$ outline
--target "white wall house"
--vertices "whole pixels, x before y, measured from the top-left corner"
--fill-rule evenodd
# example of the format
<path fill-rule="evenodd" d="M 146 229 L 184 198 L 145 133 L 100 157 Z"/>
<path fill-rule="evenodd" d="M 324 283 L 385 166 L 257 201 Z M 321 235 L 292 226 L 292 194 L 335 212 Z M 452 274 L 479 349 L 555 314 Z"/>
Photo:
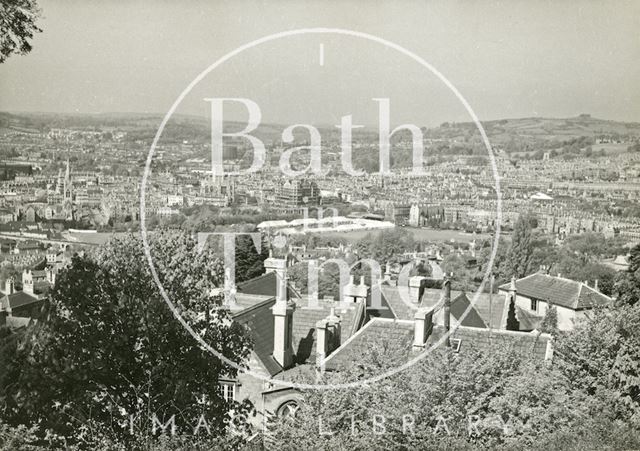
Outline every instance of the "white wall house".
<path fill-rule="evenodd" d="M 585 283 L 539 272 L 498 287 L 500 291 L 504 293 L 506 298 L 501 324 L 501 328 L 506 329 L 509 306 L 512 298 L 515 297 L 515 309 L 516 317 L 520 324 L 520 330 L 527 331 L 538 329 L 550 306 L 556 306 L 559 330 L 573 330 L 576 321 L 582 318 L 592 309 L 596 307 L 610 304 L 612 299 L 600 292 L 597 288 L 597 282 L 593 287 Z"/>

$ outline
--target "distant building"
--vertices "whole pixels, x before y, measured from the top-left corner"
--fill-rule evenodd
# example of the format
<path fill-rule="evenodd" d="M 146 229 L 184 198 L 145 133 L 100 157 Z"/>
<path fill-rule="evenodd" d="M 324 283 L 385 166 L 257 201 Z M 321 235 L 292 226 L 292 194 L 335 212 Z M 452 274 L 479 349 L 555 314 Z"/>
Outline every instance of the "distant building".
<path fill-rule="evenodd" d="M 288 180 L 276 187 L 275 192 L 275 196 L 276 208 L 288 211 L 297 211 L 305 207 L 316 206 L 320 204 L 320 191 L 317 185 L 314 181 L 306 179 L 295 179 L 293 180 Z"/>

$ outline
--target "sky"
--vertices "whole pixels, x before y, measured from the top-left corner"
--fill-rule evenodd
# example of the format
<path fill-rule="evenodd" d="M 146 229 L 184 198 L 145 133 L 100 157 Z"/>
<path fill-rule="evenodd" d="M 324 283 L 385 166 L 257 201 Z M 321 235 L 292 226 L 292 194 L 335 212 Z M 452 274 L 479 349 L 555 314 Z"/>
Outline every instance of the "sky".
<path fill-rule="evenodd" d="M 353 0 L 292 1 L 138 0 L 40 0 L 42 33 L 35 37 L 31 54 L 11 57 L 0 68 L 0 111 L 87 113 L 128 112 L 166 113 L 192 80 L 219 58 L 246 43 L 281 31 L 318 27 L 348 29 L 371 34 L 393 42 L 420 56 L 444 75 L 463 96 L 481 120 L 521 117 L 571 117 L 585 112 L 602 119 L 640 121 L 640 1 L 519 0 L 501 1 L 375 1 Z M 400 52 L 361 38 L 331 34 L 289 36 L 243 51 L 211 72 L 180 103 L 175 112 L 207 116 L 211 105 L 203 99 L 214 97 L 240 97 L 253 100 L 259 106 L 263 121 L 281 124 L 338 124 L 342 116 L 352 114 L 356 124 L 376 124 L 379 112 L 374 98 L 390 98 L 392 122 L 436 125 L 445 121 L 467 121 L 471 118 L 455 95 L 433 74 Z M 240 120 L 248 116 L 242 105 L 229 103 L 226 118 Z"/>

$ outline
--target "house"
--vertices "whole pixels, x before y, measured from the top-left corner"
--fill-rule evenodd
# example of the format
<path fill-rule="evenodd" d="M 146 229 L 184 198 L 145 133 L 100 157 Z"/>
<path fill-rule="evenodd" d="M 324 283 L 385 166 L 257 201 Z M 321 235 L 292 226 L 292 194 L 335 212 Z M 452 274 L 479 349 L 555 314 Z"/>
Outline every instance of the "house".
<path fill-rule="evenodd" d="M 513 302 L 520 331 L 530 331 L 539 328 L 542 321 L 551 305 L 556 308 L 559 330 L 572 330 L 576 321 L 582 318 L 593 308 L 609 305 L 613 300 L 599 291 L 596 282 L 592 288 L 585 282 L 579 282 L 557 276 L 551 276 L 542 271 L 500 286 L 499 290 L 505 294 L 505 300 L 500 328 L 506 330 L 509 306 Z"/>
<path fill-rule="evenodd" d="M 328 352 L 325 340 L 330 335 L 334 347 L 348 339 L 365 322 L 366 306 L 369 290 L 363 280 L 357 285 L 353 279 L 343 290 L 345 299 L 340 302 L 315 298 L 311 295 L 300 295 L 287 281 L 287 260 L 271 257 L 265 260 L 265 273 L 228 290 L 225 294 L 225 302 L 234 321 L 246 326 L 254 344 L 248 363 L 249 371 L 241 372 L 234 378 L 223 378 L 219 381 L 225 397 L 238 400 L 249 399 L 256 408 L 257 416 L 254 421 L 257 426 L 271 415 L 285 412 L 300 399 L 300 390 L 275 382 L 281 380 L 290 380 L 299 372 L 314 370 L 317 352 Z M 330 331 L 319 336 L 316 325 L 327 319 Z"/>
<path fill-rule="evenodd" d="M 371 346 L 395 344 L 409 353 L 419 352 L 429 346 L 441 344 L 447 330 L 451 330 L 451 339 L 459 353 L 472 349 L 490 353 L 494 346 L 510 345 L 535 358 L 550 360 L 553 354 L 551 335 L 536 332 L 525 333 L 491 329 L 475 307 L 465 293 L 426 288 L 425 277 L 411 277 L 406 287 L 380 281 L 382 307 L 372 305 L 372 291 L 364 282 L 364 278 L 357 283 L 352 276 L 343 290 L 343 298 L 340 302 L 314 298 L 313 294 L 303 295 L 294 290 L 287 281 L 287 260 L 270 257 L 264 261 L 266 273 L 225 291 L 225 301 L 234 321 L 246 326 L 255 345 L 247 362 L 248 371 L 239 371 L 235 378 L 220 378 L 221 389 L 225 397 L 236 400 L 249 399 L 256 408 L 257 416 L 252 422 L 258 427 L 272 415 L 294 415 L 301 399 L 301 388 L 291 382 L 313 383 L 320 374 L 318 370 L 337 371 L 354 364 Z M 445 296 L 453 297 L 449 309 L 452 321 L 445 321 Z"/>
<path fill-rule="evenodd" d="M 12 276 L 6 279 L 4 289 L 0 298 L 0 326 L 8 326 L 12 328 L 19 328 L 27 325 L 38 318 L 44 303 L 44 298 L 35 294 L 30 289 L 19 291 L 15 290 L 15 281 Z"/>

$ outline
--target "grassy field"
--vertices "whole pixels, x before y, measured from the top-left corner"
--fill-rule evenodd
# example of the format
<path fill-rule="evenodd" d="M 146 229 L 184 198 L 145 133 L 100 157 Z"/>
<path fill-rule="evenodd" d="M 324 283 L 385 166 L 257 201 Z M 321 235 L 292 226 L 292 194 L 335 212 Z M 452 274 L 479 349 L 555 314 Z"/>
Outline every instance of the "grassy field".
<path fill-rule="evenodd" d="M 413 234 L 417 241 L 448 241 L 452 240 L 460 242 L 470 242 L 474 240 L 481 240 L 489 237 L 489 234 L 470 234 L 453 230 L 445 230 L 425 228 L 421 228 L 405 227 L 405 229 Z M 376 231 L 351 231 L 347 232 L 324 233 L 320 236 L 335 238 L 345 238 L 351 241 L 357 241 L 363 238 L 370 233 L 376 233 Z"/>

